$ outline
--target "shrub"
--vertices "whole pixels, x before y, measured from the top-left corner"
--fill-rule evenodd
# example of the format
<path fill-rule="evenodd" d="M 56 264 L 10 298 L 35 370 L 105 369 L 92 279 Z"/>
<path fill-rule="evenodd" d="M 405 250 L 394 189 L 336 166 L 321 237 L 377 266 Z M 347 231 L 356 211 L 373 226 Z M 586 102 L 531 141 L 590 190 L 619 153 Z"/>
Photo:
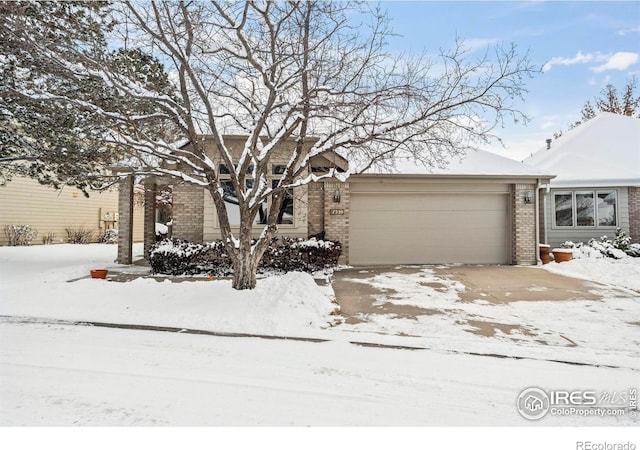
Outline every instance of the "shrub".
<path fill-rule="evenodd" d="M 48 245 L 53 243 L 54 242 L 56 237 L 55 233 L 51 232 L 49 232 L 42 236 L 42 240 L 43 244 Z"/>
<path fill-rule="evenodd" d="M 116 244 L 118 240 L 118 230 L 116 229 L 106 229 L 99 235 L 98 240 L 100 243 L 111 244 Z"/>
<path fill-rule="evenodd" d="M 630 244 L 629 247 L 626 252 L 628 256 L 636 257 L 640 257 L 640 244 L 636 243 L 632 244 Z"/>
<path fill-rule="evenodd" d="M 36 238 L 38 234 L 37 230 L 31 228 L 30 225 L 7 225 L 4 230 L 5 234 L 8 239 L 10 246 L 22 246 L 31 245 L 32 241 Z"/>
<path fill-rule="evenodd" d="M 66 228 L 65 230 L 67 234 L 68 238 L 68 242 L 72 244 L 87 244 L 93 241 L 93 231 L 85 229 L 82 227 L 78 228 Z"/>
<path fill-rule="evenodd" d="M 629 246 L 631 242 L 631 238 L 627 235 L 625 231 L 618 227 L 616 231 L 614 239 L 612 243 L 614 247 L 625 252 L 629 249 Z"/>
<path fill-rule="evenodd" d="M 176 239 L 170 239 L 156 243 L 149 252 L 149 262 L 154 273 L 159 273 L 175 275 L 211 274 L 217 276 L 227 276 L 233 273 L 231 260 L 224 247 L 222 241 L 200 244 L 193 243 Z M 264 254 L 257 271 L 262 272 L 273 270 L 282 272 L 297 271 L 312 272 L 336 265 L 342 249 L 341 244 L 333 241 L 284 237 L 280 240 L 276 238 L 270 244 Z"/>

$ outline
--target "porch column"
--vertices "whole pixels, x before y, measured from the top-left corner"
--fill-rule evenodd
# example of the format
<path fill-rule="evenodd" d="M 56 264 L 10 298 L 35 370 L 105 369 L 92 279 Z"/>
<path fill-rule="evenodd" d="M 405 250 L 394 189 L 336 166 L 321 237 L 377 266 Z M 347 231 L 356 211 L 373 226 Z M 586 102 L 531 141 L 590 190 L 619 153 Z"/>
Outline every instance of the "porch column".
<path fill-rule="evenodd" d="M 118 206 L 119 217 L 118 228 L 118 241 L 117 258 L 116 262 L 120 264 L 131 264 L 133 254 L 132 250 L 133 236 L 133 196 L 134 178 L 132 174 L 119 181 Z"/>
<path fill-rule="evenodd" d="M 155 176 L 151 175 L 146 178 L 144 182 L 145 193 L 144 202 L 144 255 L 147 259 L 150 248 L 154 245 L 155 241 L 156 201 L 157 185 Z"/>

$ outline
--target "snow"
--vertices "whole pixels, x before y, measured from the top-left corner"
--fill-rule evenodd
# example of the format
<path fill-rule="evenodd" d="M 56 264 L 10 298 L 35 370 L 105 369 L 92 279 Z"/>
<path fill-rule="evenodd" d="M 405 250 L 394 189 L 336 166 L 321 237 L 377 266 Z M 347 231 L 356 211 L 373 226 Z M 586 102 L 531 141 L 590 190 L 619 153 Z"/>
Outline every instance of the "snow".
<path fill-rule="evenodd" d="M 626 257 L 619 259 L 596 257 L 588 258 L 584 257 L 561 263 L 551 263 L 543 266 L 546 270 L 563 275 L 578 278 L 589 280 L 638 291 L 638 295 L 640 298 L 640 258 Z"/>
<path fill-rule="evenodd" d="M 529 302 L 490 303 L 486 298 L 463 303 L 458 296 L 465 286 L 426 267 L 411 274 L 390 272 L 371 281 L 372 286 L 388 290 L 387 301 L 441 310 L 442 313 L 408 318 L 372 314 L 363 324 L 336 324 L 331 286 L 319 287 L 309 274 L 296 273 L 259 279 L 256 290 L 238 292 L 230 288 L 230 281 L 186 276 L 176 283 L 162 277 L 146 277 L 149 268 L 114 264 L 116 246 L 103 244 L 0 247 L 0 426 L 48 425 L 139 426 L 304 425 L 463 425 L 637 425 L 631 417 L 546 416 L 541 422 L 529 422 L 519 416 L 514 406 L 518 393 L 530 386 L 622 392 L 637 384 L 639 365 L 637 324 L 640 320 L 638 295 L 621 298 L 612 294 L 603 301 Z M 122 329 L 108 329 L 70 321 L 150 325 L 277 336 L 282 338 L 227 337 Z M 609 283 L 638 278 L 639 265 L 624 259 L 600 270 L 609 273 Z M 517 324 L 519 328 L 484 337 L 472 331 L 481 321 Z M 88 279 L 88 271 L 99 267 L 131 277 L 132 281 L 122 282 Z M 556 264 L 554 269 L 577 271 L 575 262 Z M 522 359 L 473 355 L 469 353 L 515 356 Z M 292 340 L 288 338 L 317 338 L 321 342 Z M 593 286 L 605 295 L 610 286 Z M 570 336 L 578 347 L 569 346 L 564 336 Z M 552 362 L 561 360 L 577 362 L 583 365 Z M 542 345 L 531 333 L 545 337 Z M 583 262 L 601 265 L 603 259 Z"/>
<path fill-rule="evenodd" d="M 115 256 L 115 246 L 102 244 L 82 246 L 64 244 L 51 246 L 13 247 L 0 248 L 0 265 L 3 281 L 0 291 L 0 315 L 39 317 L 57 319 L 184 327 L 230 332 L 245 332 L 261 334 L 291 334 L 302 333 L 328 325 L 331 320 L 330 313 L 337 307 L 317 287 L 311 275 L 295 272 L 258 280 L 257 289 L 242 292 L 232 289 L 230 280 L 210 280 L 203 278 L 177 283 L 164 279 L 140 278 L 124 283 L 84 278 L 68 284 L 68 280 L 87 276 L 90 269 L 102 268 L 126 270 L 112 263 Z"/>
<path fill-rule="evenodd" d="M 392 349 L 364 348 L 341 342 L 318 343 L 201 336 L 54 325 L 30 325 L 0 322 L 0 339 L 13 345 L 0 348 L 0 418 L 2 425 L 91 426 L 226 426 L 249 425 L 272 426 L 367 426 L 519 425 L 534 425 L 520 417 L 515 409 L 515 399 L 524 386 L 536 385 L 626 391 L 637 382 L 637 373 L 623 370 L 565 365 L 536 361 L 525 361 Z M 605 419 L 594 417 L 550 417 L 544 419 L 544 425 L 601 425 Z M 611 417 L 605 422 L 611 425 L 632 424 L 622 418 Z"/>
<path fill-rule="evenodd" d="M 551 182 L 551 187 L 586 187 L 635 186 L 640 185 L 640 119 L 612 113 L 601 113 L 594 118 L 571 130 L 552 142 L 551 149 L 547 150 L 546 146 L 524 160 L 526 164 L 533 166 L 543 171 L 558 175 Z"/>
<path fill-rule="evenodd" d="M 461 157 L 454 157 L 445 168 L 431 167 L 427 167 L 408 158 L 403 159 L 398 158 L 395 169 L 391 174 L 410 175 L 459 175 L 482 176 L 529 176 L 545 178 L 553 174 L 548 171 L 536 168 L 530 165 L 486 151 L 478 149 L 479 150 L 470 151 Z M 370 169 L 367 173 L 375 173 L 378 169 Z"/>
<path fill-rule="evenodd" d="M 413 345 L 444 351 L 472 352 L 568 361 L 586 364 L 600 364 L 640 369 L 640 337 L 637 330 L 640 319 L 640 294 L 633 292 L 621 294 L 606 286 L 593 285 L 593 291 L 603 295 L 604 300 L 580 299 L 565 301 L 524 301 L 515 297 L 510 302 L 500 302 L 480 296 L 472 301 L 460 301 L 465 285 L 438 274 L 431 268 L 423 268 L 412 273 L 390 271 L 370 278 L 355 278 L 347 281 L 365 283 L 381 291 L 376 297 L 375 306 L 386 304 L 412 306 L 426 309 L 429 313 L 407 317 L 384 313 L 360 314 L 361 323 L 340 325 L 342 329 L 362 333 L 378 333 L 408 336 Z M 608 278 L 600 277 L 600 281 L 616 286 L 625 286 L 623 280 L 632 277 L 635 281 L 625 281 L 628 287 L 640 287 L 640 258 L 636 258 L 637 263 L 615 266 Z M 566 263 L 552 263 L 543 267 L 572 277 L 577 271 L 564 270 Z M 578 277 L 590 279 L 597 278 L 591 272 L 577 273 Z M 544 292 L 547 288 L 530 285 L 527 290 Z"/>

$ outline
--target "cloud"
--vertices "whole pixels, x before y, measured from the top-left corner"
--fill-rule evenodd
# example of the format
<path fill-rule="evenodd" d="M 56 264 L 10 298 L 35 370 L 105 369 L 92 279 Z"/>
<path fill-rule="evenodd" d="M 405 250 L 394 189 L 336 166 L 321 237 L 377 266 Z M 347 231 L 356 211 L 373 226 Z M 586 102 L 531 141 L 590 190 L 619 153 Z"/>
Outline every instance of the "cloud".
<path fill-rule="evenodd" d="M 625 70 L 632 65 L 638 62 L 640 56 L 638 53 L 630 52 L 618 52 L 610 56 L 609 56 L 606 62 L 600 66 L 592 67 L 591 70 L 597 73 L 609 70 Z"/>
<path fill-rule="evenodd" d="M 484 49 L 495 44 L 501 40 L 497 38 L 472 38 L 470 39 L 464 39 L 463 46 L 470 51 L 474 51 L 480 49 Z"/>
<path fill-rule="evenodd" d="M 548 72 L 554 65 L 570 65 L 592 63 L 603 63 L 590 68 L 591 71 L 598 73 L 610 70 L 625 70 L 632 65 L 638 62 L 640 54 L 632 52 L 617 52 L 613 54 L 604 54 L 599 52 L 583 54 L 580 50 L 574 57 L 568 58 L 559 56 L 551 58 L 542 68 L 543 72 Z"/>
<path fill-rule="evenodd" d="M 551 69 L 553 65 L 571 65 L 590 62 L 598 55 L 590 53 L 584 54 L 581 52 L 579 50 L 575 57 L 571 58 L 559 57 L 555 57 L 551 58 L 548 62 L 543 65 L 543 71 L 545 72 Z"/>
<path fill-rule="evenodd" d="M 623 29 L 618 31 L 617 34 L 621 36 L 632 33 L 640 33 L 640 25 L 638 26 L 633 28 Z"/>

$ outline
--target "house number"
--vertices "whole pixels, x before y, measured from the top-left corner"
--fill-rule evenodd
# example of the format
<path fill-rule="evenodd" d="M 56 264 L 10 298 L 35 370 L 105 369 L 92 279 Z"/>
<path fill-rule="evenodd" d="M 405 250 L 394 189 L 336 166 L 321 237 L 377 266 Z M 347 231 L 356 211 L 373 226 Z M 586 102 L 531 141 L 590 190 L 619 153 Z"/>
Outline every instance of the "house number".
<path fill-rule="evenodd" d="M 330 215 L 344 215 L 344 209 L 330 209 Z"/>

